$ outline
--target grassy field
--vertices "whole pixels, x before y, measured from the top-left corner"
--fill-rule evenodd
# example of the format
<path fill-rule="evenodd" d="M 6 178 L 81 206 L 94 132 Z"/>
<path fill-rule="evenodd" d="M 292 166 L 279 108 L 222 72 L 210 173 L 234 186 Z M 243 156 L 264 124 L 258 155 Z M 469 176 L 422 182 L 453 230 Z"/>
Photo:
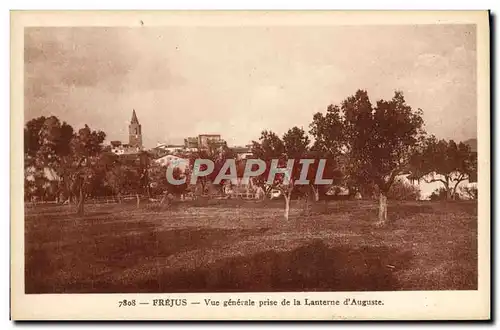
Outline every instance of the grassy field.
<path fill-rule="evenodd" d="M 375 201 L 322 202 L 305 209 L 301 201 L 293 201 L 289 221 L 282 219 L 282 202 L 226 201 L 200 203 L 187 202 L 167 208 L 144 205 L 137 209 L 135 205 L 87 205 L 85 217 L 78 217 L 70 206 L 39 206 L 26 208 L 25 235 L 25 273 L 26 293 L 92 293 L 284 291 L 356 291 L 477 289 L 477 204 L 473 202 L 389 202 L 388 215 L 395 222 L 385 228 L 373 227 L 377 213 Z"/>

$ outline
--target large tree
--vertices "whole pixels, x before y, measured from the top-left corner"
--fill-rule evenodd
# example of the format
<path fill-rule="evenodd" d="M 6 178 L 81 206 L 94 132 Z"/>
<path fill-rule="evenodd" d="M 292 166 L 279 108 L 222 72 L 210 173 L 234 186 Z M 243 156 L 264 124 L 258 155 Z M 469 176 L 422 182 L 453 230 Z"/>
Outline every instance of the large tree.
<path fill-rule="evenodd" d="M 35 118 L 27 122 L 24 129 L 24 152 L 25 156 L 30 156 L 30 159 L 34 158 L 41 146 L 40 132 L 45 123 L 46 117 L 42 116 L 41 117 Z"/>
<path fill-rule="evenodd" d="M 253 178 L 253 183 L 264 191 L 264 200 L 273 188 L 273 185 L 268 183 L 267 181 L 269 174 L 269 170 L 272 159 L 281 159 L 285 152 L 285 147 L 283 142 L 277 134 L 271 131 L 265 130 L 261 132 L 261 135 L 258 141 L 252 141 L 252 145 L 251 150 L 252 154 L 251 158 L 262 160 L 266 165 L 265 171 L 261 174 Z M 251 171 L 255 171 L 255 163 Z"/>
<path fill-rule="evenodd" d="M 211 160 L 214 164 L 214 168 L 212 172 L 205 176 L 201 176 L 197 178 L 196 186 L 197 186 L 203 195 L 206 191 L 210 192 L 209 188 L 212 184 L 228 159 L 235 159 L 236 155 L 231 148 L 228 147 L 226 142 L 208 141 L 208 146 L 205 148 L 200 148 L 195 152 L 188 154 L 189 162 L 189 166 L 187 170 L 189 173 L 193 173 L 196 159 Z M 223 186 L 227 183 L 223 180 L 218 183 L 216 188 L 220 193 L 224 193 Z M 198 170 L 203 171 L 207 170 L 207 165 L 202 164 Z M 181 176 L 181 173 L 176 174 Z"/>
<path fill-rule="evenodd" d="M 421 149 L 412 156 L 412 174 L 410 178 L 414 179 L 423 180 L 428 183 L 439 182 L 443 184 L 446 194 L 446 199 L 454 199 L 456 195 L 459 184 L 464 181 L 469 179 L 477 174 L 477 156 L 475 152 L 472 152 L 470 146 L 462 142 L 458 143 L 452 140 L 439 140 L 434 136 L 429 136 L 425 141 Z"/>
<path fill-rule="evenodd" d="M 109 196 L 115 193 L 114 187 L 110 183 L 108 180 L 108 174 L 114 170 L 119 163 L 119 156 L 104 147 L 102 152 L 100 154 L 97 163 L 95 171 L 96 172 L 90 185 L 89 193 L 93 196 Z"/>
<path fill-rule="evenodd" d="M 355 95 L 348 97 L 342 104 L 341 111 L 343 112 L 346 147 L 353 176 L 366 183 L 373 183 L 378 187 L 379 195 L 379 209 L 378 224 L 383 226 L 387 221 L 387 194 L 396 177 L 405 173 L 408 169 L 411 157 L 419 146 L 419 142 L 424 134 L 423 128 L 422 110 L 413 110 L 405 101 L 403 94 L 397 90 L 391 100 L 379 100 L 373 108 L 366 91 L 358 90 Z"/>
<path fill-rule="evenodd" d="M 228 146 L 226 142 L 221 143 L 217 142 L 209 141 L 208 144 L 208 159 L 211 159 L 214 163 L 214 169 L 212 173 L 207 177 L 212 184 L 217 177 L 219 173 L 223 168 L 227 160 L 236 160 L 236 155 L 234 151 L 230 148 Z M 217 189 L 221 194 L 225 194 L 224 186 L 227 184 L 231 185 L 232 184 L 231 180 L 221 180 L 217 185 Z"/>
<path fill-rule="evenodd" d="M 309 191 L 311 191 L 315 202 L 318 202 L 321 198 L 325 196 L 332 186 L 341 184 L 345 179 L 342 168 L 339 162 L 340 157 L 332 156 L 326 153 L 311 149 L 305 154 L 303 158 L 313 160 L 308 169 L 307 179 L 309 180 L 309 185 L 305 187 L 302 187 L 302 190 L 307 189 L 305 192 L 308 196 Z M 321 178 L 331 180 L 331 184 L 318 184 L 316 181 L 316 176 L 318 175 L 318 171 L 321 171 Z"/>
<path fill-rule="evenodd" d="M 288 179 L 282 175 L 277 177 L 275 184 L 285 198 L 285 212 L 284 217 L 288 220 L 289 216 L 290 202 L 292 194 L 296 188 L 296 184 L 300 177 L 302 167 L 307 166 L 306 180 L 310 178 L 311 163 L 306 165 L 301 161 L 308 159 L 306 157 L 309 152 L 310 139 L 302 128 L 293 127 L 283 134 L 284 153 L 284 157 L 282 157 L 282 167 L 286 167 L 289 161 L 293 160 L 293 168 Z M 309 187 L 309 184 L 305 185 L 301 185 L 300 187 Z M 312 161 L 316 161 L 313 158 Z"/>
<path fill-rule="evenodd" d="M 31 120 L 26 123 L 24 131 L 24 160 L 26 188 L 30 191 L 37 191 L 37 194 L 43 194 L 44 187 L 56 187 L 56 193 L 67 192 L 68 188 L 65 179 L 64 172 L 66 159 L 71 152 L 70 147 L 70 143 L 73 137 L 73 128 L 65 122 L 61 122 L 58 118 L 54 116 L 46 117 L 42 116 Z"/>
<path fill-rule="evenodd" d="M 314 140 L 310 153 L 310 157 L 316 159 L 325 159 L 326 163 L 324 176 L 333 179 L 335 184 L 339 184 L 344 178 L 347 173 L 343 167 L 345 164 L 345 150 L 344 146 L 345 144 L 342 114 L 339 107 L 335 105 L 328 106 L 325 114 L 319 112 L 314 114 L 309 133 L 313 136 Z M 324 185 L 317 185 L 313 183 L 311 185 L 316 201 L 319 200 L 320 193 L 325 194 L 329 187 Z M 319 163 L 315 162 L 312 166 L 312 171 L 316 170 Z"/>
<path fill-rule="evenodd" d="M 119 203 L 122 203 L 123 199 L 123 195 L 136 194 L 137 202 L 139 207 L 139 198 L 138 196 L 141 191 L 141 172 L 136 161 L 136 155 L 126 155 L 131 157 L 120 157 L 106 152 L 101 154 L 99 162 L 95 172 L 96 173 L 95 177 L 100 178 L 99 172 L 100 174 L 105 169 L 105 174 L 104 179 L 105 185 L 111 189 L 113 193 L 117 198 Z"/>
<path fill-rule="evenodd" d="M 72 187 L 72 191 L 76 193 L 78 202 L 77 209 L 78 214 L 84 214 L 84 204 L 86 195 L 86 191 L 94 178 L 99 162 L 99 157 L 103 147 L 102 144 L 105 138 L 105 133 L 101 131 L 92 131 L 89 126 L 85 125 L 84 128 L 80 129 L 73 137 L 70 144 L 71 152 L 69 156 L 68 167 L 73 184 Z"/>
<path fill-rule="evenodd" d="M 310 140 L 302 128 L 293 127 L 284 134 L 282 140 L 274 132 L 266 131 L 262 131 L 259 142 L 253 141 L 252 153 L 254 157 L 265 162 L 266 166 L 266 171 L 256 178 L 256 182 L 263 187 L 267 187 L 266 192 L 271 189 L 278 189 L 283 196 L 285 201 L 284 217 L 288 220 L 290 207 L 290 202 L 292 194 L 296 188 L 296 182 L 299 180 L 303 164 L 301 160 L 305 158 L 308 153 Z M 289 169 L 284 173 L 276 173 L 272 179 L 269 175 L 273 166 L 281 170 Z M 309 173 L 307 173 L 306 178 L 308 177 Z"/>
<path fill-rule="evenodd" d="M 149 184 L 150 189 L 154 192 L 154 195 L 162 195 L 161 204 L 162 204 L 167 200 L 168 194 L 179 197 L 186 193 L 189 187 L 190 174 L 189 169 L 184 169 L 184 170 L 180 167 L 173 167 L 172 177 L 176 180 L 184 180 L 183 184 L 174 184 L 168 180 L 166 175 L 168 166 L 161 165 L 154 162 L 152 162 L 148 172 L 149 178 Z"/>
<path fill-rule="evenodd" d="M 354 94 L 346 99 L 338 106 L 332 105 L 328 107 L 326 115 L 316 114 L 311 125 L 311 132 L 316 138 L 315 144 L 317 149 L 336 157 L 340 156 L 344 160 L 342 168 L 348 174 L 349 180 L 352 184 L 367 185 L 376 185 L 379 195 L 379 204 L 378 225 L 387 223 L 387 194 L 396 177 L 406 172 L 410 162 L 410 158 L 418 146 L 424 133 L 422 128 L 423 124 L 422 113 L 421 109 L 415 110 L 407 105 L 401 92 L 396 91 L 391 100 L 380 100 L 373 106 L 366 91 L 359 90 Z"/>

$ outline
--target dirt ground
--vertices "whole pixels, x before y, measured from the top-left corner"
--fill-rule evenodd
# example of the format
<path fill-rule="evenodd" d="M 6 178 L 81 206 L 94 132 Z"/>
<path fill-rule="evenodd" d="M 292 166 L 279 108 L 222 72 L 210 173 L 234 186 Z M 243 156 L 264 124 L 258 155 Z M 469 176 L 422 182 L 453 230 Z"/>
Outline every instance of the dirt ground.
<path fill-rule="evenodd" d="M 85 217 L 76 216 L 74 206 L 45 206 L 25 207 L 25 275 L 26 293 L 130 293 L 191 292 L 314 291 L 460 290 L 477 290 L 477 202 L 389 202 L 388 216 L 393 222 L 384 228 L 376 228 L 377 204 L 373 201 L 333 201 L 307 205 L 299 201 L 293 201 L 289 221 L 282 218 L 282 202 L 230 201 L 183 202 L 166 208 L 153 205 L 117 204 L 87 205 Z"/>

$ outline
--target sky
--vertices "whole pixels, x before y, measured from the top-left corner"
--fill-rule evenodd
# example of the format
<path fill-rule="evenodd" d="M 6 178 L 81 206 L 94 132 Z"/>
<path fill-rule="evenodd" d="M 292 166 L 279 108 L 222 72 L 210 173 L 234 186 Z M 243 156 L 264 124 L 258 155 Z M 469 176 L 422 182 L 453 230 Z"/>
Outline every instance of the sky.
<path fill-rule="evenodd" d="M 142 127 L 144 146 L 153 147 L 158 143 L 181 143 L 186 136 L 219 133 L 230 145 L 243 145 L 258 139 L 263 128 L 281 134 L 295 125 L 307 130 L 315 112 L 325 112 L 328 104 L 337 104 L 360 89 L 366 89 L 373 104 L 380 99 L 390 99 L 396 90 L 401 90 L 410 106 L 423 109 L 426 131 L 440 138 L 462 140 L 477 137 L 476 31 L 474 25 L 436 25 L 366 26 L 319 26 L 297 27 L 289 26 L 219 27 L 215 26 L 143 27 L 49 27 L 25 29 L 25 122 L 35 117 L 54 115 L 78 129 L 87 124 L 93 129 L 104 130 L 108 140 L 128 141 L 128 126 L 134 108 Z"/>

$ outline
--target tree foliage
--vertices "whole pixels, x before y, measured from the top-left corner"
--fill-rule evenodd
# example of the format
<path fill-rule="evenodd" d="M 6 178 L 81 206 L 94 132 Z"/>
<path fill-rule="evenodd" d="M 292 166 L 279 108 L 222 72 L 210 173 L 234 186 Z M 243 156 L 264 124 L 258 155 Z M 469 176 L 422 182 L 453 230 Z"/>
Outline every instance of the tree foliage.
<path fill-rule="evenodd" d="M 411 163 L 412 175 L 413 179 L 423 180 L 428 183 L 434 182 L 438 182 L 442 183 L 445 190 L 447 199 L 453 199 L 456 195 L 459 184 L 464 181 L 469 179 L 477 174 L 477 157 L 476 153 L 472 152 L 470 146 L 462 142 L 457 143 L 453 140 L 439 140 L 434 136 L 430 136 L 424 140 L 422 147 L 413 154 Z"/>
<path fill-rule="evenodd" d="M 210 187 L 216 178 L 227 159 L 235 159 L 236 155 L 231 148 L 229 148 L 225 142 L 222 144 L 216 141 L 210 141 L 209 139 L 207 148 L 200 148 L 195 152 L 188 154 L 189 164 L 188 172 L 193 174 L 195 161 L 198 159 L 204 159 L 214 161 L 214 170 L 206 176 L 199 176 L 197 179 L 197 190 L 203 194 L 210 191 Z M 227 182 L 223 180 L 215 187 L 222 193 L 224 192 L 223 187 Z M 208 167 L 203 163 L 199 169 L 199 171 L 205 171 Z M 180 173 L 176 174 L 180 176 Z"/>
<path fill-rule="evenodd" d="M 316 139 L 314 148 L 344 159 L 342 169 L 348 174 L 350 182 L 365 185 L 375 185 L 378 189 L 380 198 L 379 215 L 379 222 L 384 224 L 387 219 L 387 194 L 396 177 L 407 171 L 410 160 L 424 133 L 423 126 L 422 111 L 419 109 L 415 111 L 407 105 L 401 92 L 396 91 L 391 100 L 380 100 L 373 106 L 366 91 L 358 90 L 355 94 L 342 101 L 340 106 L 330 105 L 325 115 L 319 114 L 314 115 L 311 127 L 311 132 Z"/>
<path fill-rule="evenodd" d="M 302 128 L 294 127 L 286 132 L 281 139 L 275 132 L 263 130 L 259 141 L 253 141 L 252 151 L 253 157 L 264 161 L 266 167 L 264 172 L 255 178 L 254 182 L 261 187 L 263 187 L 266 195 L 272 189 L 278 189 L 285 198 L 285 210 L 284 215 L 287 220 L 289 216 L 289 210 L 291 195 L 296 187 L 295 181 L 299 179 L 302 166 L 299 161 L 308 155 L 310 141 L 308 136 Z M 292 165 L 291 171 L 284 173 L 277 173 L 272 181 L 269 181 L 269 175 L 274 160 L 276 167 L 282 169 L 287 168 L 289 161 Z"/>
<path fill-rule="evenodd" d="M 102 144 L 105 138 L 105 133 L 101 131 L 94 131 L 87 124 L 75 134 L 71 140 L 70 147 L 71 152 L 68 156 L 69 160 L 66 162 L 67 168 L 66 168 L 73 183 L 71 191 L 76 192 L 78 201 L 77 212 L 82 215 L 84 211 L 84 202 L 89 189 L 96 175 L 99 162 L 99 157 L 102 150 Z"/>
<path fill-rule="evenodd" d="M 61 123 L 59 119 L 54 116 L 46 117 L 42 116 L 31 120 L 26 123 L 24 130 L 24 151 L 25 173 L 25 192 L 28 199 L 32 196 L 43 196 L 47 189 L 53 190 L 53 194 L 57 195 L 66 190 L 61 179 L 64 173 L 64 168 L 67 158 L 71 152 L 70 144 L 74 134 L 72 127 L 65 122 Z"/>
<path fill-rule="evenodd" d="M 300 127 L 292 127 L 281 136 L 270 130 L 263 130 L 258 140 L 252 142 L 252 158 L 261 160 L 266 164 L 265 172 L 252 179 L 253 183 L 264 189 L 266 196 L 271 189 L 279 189 L 285 199 L 285 217 L 288 218 L 290 197 L 293 191 L 307 195 L 312 190 L 317 201 L 321 190 L 326 193 L 328 186 L 315 184 L 320 160 L 325 160 L 322 178 L 332 179 L 335 185 L 342 184 L 354 192 L 365 187 L 379 195 L 379 224 L 387 223 L 387 198 L 416 198 L 419 192 L 396 180 L 400 175 L 411 173 L 409 178 L 431 182 L 441 182 L 448 198 L 455 196 L 460 183 L 477 176 L 477 155 L 467 144 L 460 142 L 439 140 L 434 136 L 426 137 L 423 128 L 422 109 L 413 110 L 406 102 L 402 92 L 396 91 L 390 100 L 379 99 L 373 105 L 366 90 L 359 90 L 338 104 L 329 105 L 324 113 L 314 113 L 308 132 L 312 138 Z M 238 160 L 237 156 L 227 144 L 208 140 L 208 145 L 186 155 L 189 160 L 188 170 L 175 169 L 173 175 L 175 179 L 186 178 L 185 184 L 173 185 L 166 179 L 166 168 L 151 161 L 153 156 L 145 152 L 133 155 L 119 157 L 104 149 L 103 142 L 106 136 L 104 132 L 92 129 L 86 125 L 77 131 L 54 116 L 43 116 L 27 121 L 24 130 L 25 189 L 26 198 L 57 196 L 69 201 L 74 197 L 78 202 L 78 212 L 82 214 L 85 197 L 111 193 L 118 196 L 125 194 L 136 194 L 138 203 L 140 194 L 149 196 L 158 192 L 180 195 L 189 189 L 189 179 L 196 159 L 208 159 L 214 162 L 214 170 L 207 176 L 197 177 L 202 194 L 210 188 L 228 159 L 235 160 L 238 179 L 243 176 L 247 160 Z M 283 173 L 275 174 L 273 182 L 268 182 L 269 174 L 274 160 L 281 171 L 293 160 L 293 168 L 287 176 Z M 309 185 L 295 184 L 298 179 L 309 179 Z M 217 187 L 224 193 L 224 185 L 229 183 L 223 179 Z M 305 159 L 310 160 L 307 171 L 303 172 Z M 470 191 L 471 198 L 477 198 L 477 193 Z"/>

